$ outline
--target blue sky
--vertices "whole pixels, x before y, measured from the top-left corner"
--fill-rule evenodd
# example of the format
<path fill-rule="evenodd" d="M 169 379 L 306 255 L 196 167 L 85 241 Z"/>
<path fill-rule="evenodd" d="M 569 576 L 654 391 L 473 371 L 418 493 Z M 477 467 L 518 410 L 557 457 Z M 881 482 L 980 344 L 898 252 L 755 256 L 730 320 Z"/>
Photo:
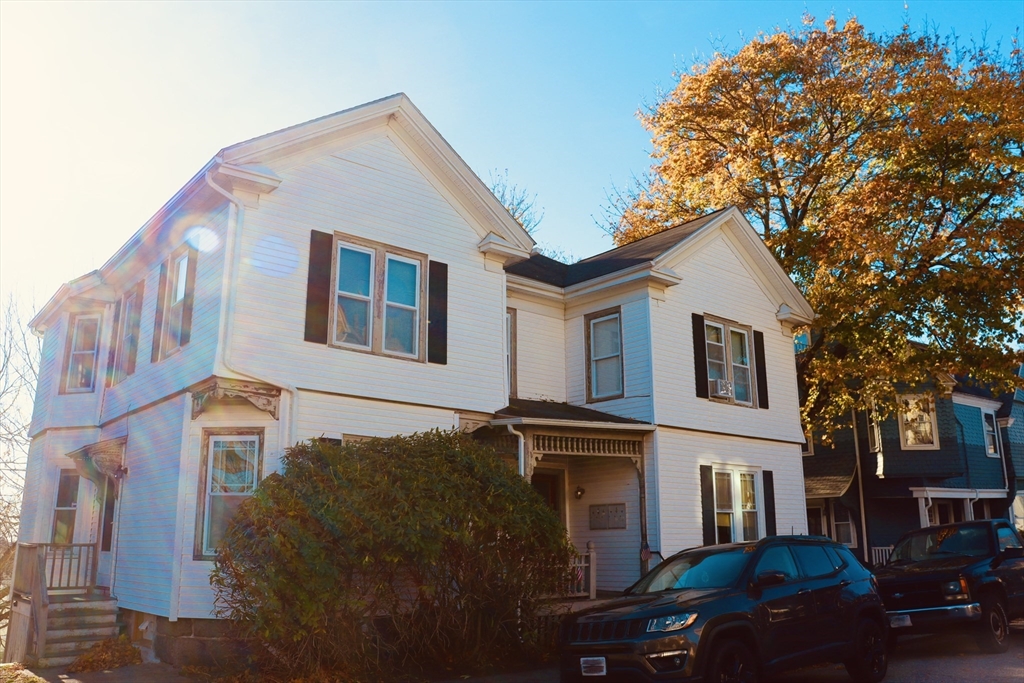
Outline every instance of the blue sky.
<path fill-rule="evenodd" d="M 608 192 L 649 168 L 649 140 L 634 114 L 673 86 L 673 73 L 720 46 L 736 48 L 758 32 L 799 23 L 805 10 L 822 21 L 833 11 L 841 21 L 853 13 L 873 32 L 897 31 L 903 23 L 956 31 L 963 41 L 1002 42 L 1004 52 L 1024 18 L 1024 0 L 978 2 L 858 1 L 842 2 L 518 3 L 13 3 L 0 3 L 0 288 L 41 306 L 60 284 L 99 266 L 222 146 L 404 90 L 483 179 L 506 168 L 512 181 L 535 193 L 546 215 L 535 238 L 583 258 L 612 246 L 595 222 Z"/>

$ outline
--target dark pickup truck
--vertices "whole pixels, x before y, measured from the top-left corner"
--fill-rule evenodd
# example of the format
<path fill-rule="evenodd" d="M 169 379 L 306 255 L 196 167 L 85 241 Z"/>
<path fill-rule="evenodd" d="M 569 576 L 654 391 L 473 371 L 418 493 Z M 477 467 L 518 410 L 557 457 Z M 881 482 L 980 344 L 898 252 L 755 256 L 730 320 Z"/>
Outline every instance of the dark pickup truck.
<path fill-rule="evenodd" d="M 1008 647 L 1009 621 L 1024 614 L 1024 545 L 1019 534 L 1006 520 L 983 520 L 930 527 L 905 534 L 895 546 L 886 565 L 876 570 L 876 576 L 889 621 L 891 644 L 900 634 L 933 632 L 949 629 L 960 629 L 973 632 L 981 649 L 990 652 L 1005 652 Z"/>

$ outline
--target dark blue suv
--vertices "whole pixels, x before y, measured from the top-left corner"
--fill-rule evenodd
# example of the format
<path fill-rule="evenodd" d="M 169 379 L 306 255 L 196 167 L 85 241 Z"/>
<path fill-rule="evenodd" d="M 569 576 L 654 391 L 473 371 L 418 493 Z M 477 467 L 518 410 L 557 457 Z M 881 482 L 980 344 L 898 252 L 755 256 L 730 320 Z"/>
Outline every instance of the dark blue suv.
<path fill-rule="evenodd" d="M 560 631 L 560 673 L 562 681 L 703 681 L 752 683 L 762 676 L 821 662 L 843 662 L 854 680 L 876 683 L 884 678 L 887 667 L 885 643 L 888 625 L 873 575 L 843 546 L 823 537 L 777 536 L 754 542 L 709 546 L 685 550 L 665 560 L 616 599 L 566 617 Z"/>

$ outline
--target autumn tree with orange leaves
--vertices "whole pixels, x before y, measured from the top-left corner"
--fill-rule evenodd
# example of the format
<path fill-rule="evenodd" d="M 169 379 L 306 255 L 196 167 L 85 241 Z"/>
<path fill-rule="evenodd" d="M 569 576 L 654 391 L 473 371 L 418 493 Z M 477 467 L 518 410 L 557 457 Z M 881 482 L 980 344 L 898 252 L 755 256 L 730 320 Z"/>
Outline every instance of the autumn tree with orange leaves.
<path fill-rule="evenodd" d="M 822 27 L 807 16 L 801 28 L 760 35 L 734 53 L 713 55 L 679 76 L 676 88 L 639 116 L 652 135 L 654 166 L 634 188 L 612 195 L 608 229 L 621 245 L 724 206 L 738 206 L 805 294 L 818 316 L 797 366 L 805 391 L 804 420 L 826 433 L 849 418 L 850 410 L 874 403 L 887 413 L 896 405 L 897 386 L 916 385 L 937 373 L 968 374 L 1001 390 L 1020 383 L 1013 364 L 1024 361 L 1021 344 L 1024 319 L 1024 60 L 1016 43 L 1010 55 L 981 47 L 959 48 L 953 39 L 903 30 L 895 35 L 871 35 L 853 18 L 840 28 L 832 17 Z"/>

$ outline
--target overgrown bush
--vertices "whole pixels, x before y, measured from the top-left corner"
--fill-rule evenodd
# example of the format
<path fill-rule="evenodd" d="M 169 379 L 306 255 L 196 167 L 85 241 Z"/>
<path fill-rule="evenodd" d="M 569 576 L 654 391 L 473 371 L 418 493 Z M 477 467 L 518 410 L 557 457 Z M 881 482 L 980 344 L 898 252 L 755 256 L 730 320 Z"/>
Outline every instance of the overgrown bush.
<path fill-rule="evenodd" d="M 371 680 L 430 675 L 524 661 L 538 654 L 542 641 L 534 618 L 543 599 L 566 589 L 572 552 L 559 519 L 523 479 L 487 447 L 458 432 L 437 431 L 338 446 L 319 439 L 288 450 L 283 473 L 266 477 L 253 497 L 243 505 L 226 534 L 211 577 L 221 616 L 236 620 L 255 645 L 262 671 L 298 676 Z"/>

